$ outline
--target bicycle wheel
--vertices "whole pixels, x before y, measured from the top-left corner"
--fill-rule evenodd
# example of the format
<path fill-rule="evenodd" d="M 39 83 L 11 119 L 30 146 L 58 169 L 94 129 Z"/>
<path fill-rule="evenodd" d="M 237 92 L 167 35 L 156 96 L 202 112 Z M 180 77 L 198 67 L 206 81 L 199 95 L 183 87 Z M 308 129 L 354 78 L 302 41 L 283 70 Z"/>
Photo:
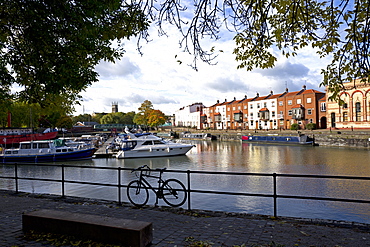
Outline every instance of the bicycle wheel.
<path fill-rule="evenodd" d="M 187 198 L 186 188 L 185 187 L 179 180 L 175 179 L 169 179 L 164 182 L 162 186 L 163 192 L 163 199 L 167 204 L 171 206 L 176 207 L 180 206 L 184 204 Z"/>
<path fill-rule="evenodd" d="M 148 201 L 149 197 L 148 189 L 147 188 L 143 183 L 138 180 L 134 180 L 129 183 L 127 189 L 127 196 L 130 202 L 135 205 L 135 206 L 140 207 L 144 206 Z"/>

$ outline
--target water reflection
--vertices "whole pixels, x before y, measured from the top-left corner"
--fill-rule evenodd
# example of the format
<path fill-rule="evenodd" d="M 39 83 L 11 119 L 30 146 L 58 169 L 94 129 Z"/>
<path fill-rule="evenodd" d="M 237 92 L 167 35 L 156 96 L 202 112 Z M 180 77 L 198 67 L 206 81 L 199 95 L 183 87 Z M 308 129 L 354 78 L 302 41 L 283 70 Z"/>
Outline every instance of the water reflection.
<path fill-rule="evenodd" d="M 194 170 L 266 173 L 333 175 L 370 176 L 370 167 L 368 163 L 370 154 L 369 150 L 325 147 L 272 145 L 265 145 L 235 142 L 187 141 L 197 145 L 185 156 L 158 158 L 130 159 L 97 159 L 64 163 L 81 166 L 123 168 L 136 168 L 143 165 L 147 165 L 153 169 L 165 167 L 172 170 Z M 325 197 L 352 198 L 370 200 L 370 181 L 359 181 L 315 179 L 307 178 L 303 179 L 282 177 L 277 180 L 279 194 L 298 195 Z M 339 203 L 320 201 L 308 201 L 288 199 L 278 199 L 278 214 L 284 216 L 304 217 L 356 221 L 370 223 L 370 205 L 365 204 Z M 215 190 L 234 192 L 272 194 L 272 184 L 271 177 L 257 176 L 253 177 L 245 176 L 225 176 L 194 174 L 191 177 L 191 187 L 196 189 Z M 198 194 L 194 193 L 191 198 L 192 207 L 200 209 L 266 214 L 273 214 L 272 198 L 265 198 L 238 196 Z M 105 169 L 66 168 L 65 179 L 70 180 L 115 184 L 119 179 L 116 171 Z M 118 200 L 118 193 L 116 188 L 109 187 L 68 184 L 65 191 L 69 195 L 112 200 Z M 27 166 L 21 169 L 19 176 L 51 178 L 60 178 L 61 172 L 59 167 Z M 20 189 L 23 191 L 60 194 L 61 186 L 56 183 L 22 181 Z M 125 170 L 121 175 L 122 182 L 126 184 L 135 178 L 135 174 Z M 0 189 L 14 189 L 14 182 L 9 180 L 0 180 Z M 1 174 L 12 174 L 13 170 L 9 167 L 2 165 L 0 169 Z M 186 184 L 186 174 L 167 174 L 165 176 L 173 176 L 181 180 Z M 155 198 L 152 194 L 149 203 L 154 203 Z M 126 200 L 125 191 L 122 191 L 122 199 Z"/>

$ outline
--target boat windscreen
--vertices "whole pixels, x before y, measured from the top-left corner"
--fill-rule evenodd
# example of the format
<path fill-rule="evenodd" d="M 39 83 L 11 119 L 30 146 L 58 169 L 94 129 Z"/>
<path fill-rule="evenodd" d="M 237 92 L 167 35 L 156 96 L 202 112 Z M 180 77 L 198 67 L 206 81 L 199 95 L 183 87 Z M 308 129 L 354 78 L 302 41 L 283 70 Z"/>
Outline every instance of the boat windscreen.
<path fill-rule="evenodd" d="M 55 147 L 60 147 L 65 146 L 65 140 L 63 139 L 56 139 L 54 140 L 53 140 Z"/>
<path fill-rule="evenodd" d="M 125 151 L 125 150 L 129 150 L 135 148 L 135 147 L 137 144 L 137 142 L 135 141 L 124 141 L 126 142 L 122 142 L 121 147 L 121 149 Z"/>

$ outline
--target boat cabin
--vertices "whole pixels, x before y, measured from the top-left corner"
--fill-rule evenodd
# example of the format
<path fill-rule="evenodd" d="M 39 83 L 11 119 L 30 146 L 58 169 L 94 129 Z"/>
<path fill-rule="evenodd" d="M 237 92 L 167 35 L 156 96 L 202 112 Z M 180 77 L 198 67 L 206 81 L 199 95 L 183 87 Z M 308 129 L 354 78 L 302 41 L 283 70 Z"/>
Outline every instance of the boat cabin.
<path fill-rule="evenodd" d="M 16 154 L 17 155 L 28 154 L 32 154 L 53 153 L 60 153 L 71 152 L 75 151 L 75 149 L 71 147 L 55 145 L 55 141 L 30 141 L 28 142 L 22 142 L 19 144 L 19 148 L 15 149 L 6 149 L 4 153 L 6 155 L 12 155 Z"/>

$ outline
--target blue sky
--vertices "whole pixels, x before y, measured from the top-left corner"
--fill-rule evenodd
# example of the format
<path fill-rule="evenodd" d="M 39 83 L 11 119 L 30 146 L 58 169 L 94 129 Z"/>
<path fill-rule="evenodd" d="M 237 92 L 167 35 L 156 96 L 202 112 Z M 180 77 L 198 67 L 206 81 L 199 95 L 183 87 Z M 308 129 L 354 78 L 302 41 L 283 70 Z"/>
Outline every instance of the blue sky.
<path fill-rule="evenodd" d="M 97 112 L 111 112 L 112 102 L 118 102 L 119 112 L 136 111 L 143 101 L 150 100 L 153 104 L 154 108 L 160 110 L 166 114 L 173 114 L 180 108 L 196 102 L 202 102 L 206 107 L 215 104 L 217 100 L 232 100 L 235 96 L 238 100 L 245 96 L 254 97 L 258 92 L 261 96 L 269 94 L 271 90 L 276 94 L 284 92 L 286 87 L 291 91 L 300 90 L 304 84 L 309 89 L 314 89 L 324 92 L 324 88 L 319 87 L 322 77 L 320 71 L 326 67 L 327 59 L 320 59 L 313 49 L 308 47 L 298 51 L 298 56 L 288 59 L 279 55 L 275 68 L 266 70 L 257 69 L 250 72 L 243 69 L 237 69 L 237 63 L 232 52 L 235 44 L 232 39 L 234 34 L 227 32 L 219 34 L 222 38 L 217 41 L 204 40 L 203 45 L 209 49 L 214 46 L 216 51 L 222 50 L 216 59 L 217 65 L 211 65 L 198 61 L 198 72 L 187 65 L 193 61 L 193 56 L 183 52 L 179 44 L 181 36 L 174 26 L 167 26 L 168 36 L 158 36 L 154 28 L 150 30 L 151 42 L 142 42 L 142 56 L 138 53 L 135 39 L 124 42 L 126 52 L 122 59 L 113 63 L 102 62 L 95 68 L 100 75 L 99 81 L 80 94 L 84 98 L 80 106 L 76 106 L 74 115 Z M 182 60 L 181 65 L 176 60 Z"/>

